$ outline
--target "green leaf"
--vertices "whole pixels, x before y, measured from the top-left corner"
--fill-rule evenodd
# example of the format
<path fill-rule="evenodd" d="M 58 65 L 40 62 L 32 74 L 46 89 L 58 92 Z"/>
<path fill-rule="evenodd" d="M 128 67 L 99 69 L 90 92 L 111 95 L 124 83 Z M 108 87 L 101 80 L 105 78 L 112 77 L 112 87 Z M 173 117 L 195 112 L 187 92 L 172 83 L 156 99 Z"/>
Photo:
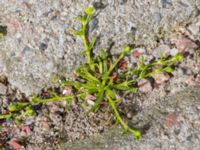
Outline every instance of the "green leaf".
<path fill-rule="evenodd" d="M 133 137 L 134 135 L 137 140 L 138 140 L 142 137 L 142 133 L 138 130 L 129 129 L 129 130 L 133 135 Z"/>
<path fill-rule="evenodd" d="M 108 71 L 108 67 L 107 64 L 108 66 L 107 62 L 107 58 L 106 53 L 104 49 L 101 49 L 101 51 L 103 62 L 103 73 L 106 73 Z"/>
<path fill-rule="evenodd" d="M 27 107 L 25 113 L 27 115 L 32 116 L 36 114 L 36 113 L 31 107 Z"/>
<path fill-rule="evenodd" d="M 68 29 L 68 32 L 73 35 L 76 36 L 74 35 L 83 36 L 84 35 L 84 31 L 82 30 L 77 31 L 73 29 Z"/>
<path fill-rule="evenodd" d="M 85 67 L 79 67 L 77 70 L 78 75 L 87 80 L 92 82 L 99 83 L 100 83 L 99 80 L 90 73 L 89 72 L 87 68 Z"/>
<path fill-rule="evenodd" d="M 107 88 L 106 93 L 110 98 L 115 99 L 116 99 L 116 95 L 112 90 L 108 89 Z"/>
<path fill-rule="evenodd" d="M 173 56 L 171 61 L 174 62 L 179 62 L 183 60 L 183 56 L 179 53 L 177 53 L 174 57 Z"/>
<path fill-rule="evenodd" d="M 110 91 L 109 88 L 106 92 L 106 96 L 109 102 L 109 103 L 113 110 L 116 118 L 117 118 L 117 120 L 122 126 L 125 131 L 129 131 L 137 138 L 135 139 L 139 139 L 141 136 L 141 132 L 137 130 L 135 130 L 131 128 L 125 123 L 120 115 L 120 113 L 118 111 L 116 104 L 110 96 Z"/>
<path fill-rule="evenodd" d="M 110 88 L 112 88 L 118 90 L 130 92 L 135 93 L 139 90 L 136 88 L 135 88 L 124 86 L 115 85 Z"/>
<path fill-rule="evenodd" d="M 127 46 L 126 46 L 123 51 L 124 54 L 125 52 L 125 54 L 131 51 L 131 47 Z"/>
<path fill-rule="evenodd" d="M 103 72 L 103 63 L 100 57 L 97 57 L 97 59 L 98 63 L 96 65 L 98 69 L 100 74 L 104 73 Z"/>
<path fill-rule="evenodd" d="M 98 94 L 97 92 L 96 98 L 97 96 L 97 100 L 96 100 L 94 105 L 92 107 L 88 112 L 88 113 L 93 112 L 99 111 L 98 110 L 100 105 L 104 98 L 104 90 L 102 89 L 101 88 Z"/>
<path fill-rule="evenodd" d="M 97 37 L 93 37 L 89 45 L 89 49 L 92 50 L 93 49 L 95 44 L 96 44 L 96 41 Z"/>
<path fill-rule="evenodd" d="M 21 111 L 19 110 L 24 109 L 22 108 L 28 104 L 26 103 L 18 102 L 12 105 L 10 105 L 8 109 L 11 111 Z"/>
<path fill-rule="evenodd" d="M 85 9 L 85 13 L 88 15 L 93 16 L 96 12 L 95 8 L 93 7 L 89 7 Z"/>
<path fill-rule="evenodd" d="M 145 59 L 144 61 L 144 56 L 141 56 L 139 59 L 139 65 L 142 66 L 144 65 Z"/>
<path fill-rule="evenodd" d="M 3 33 L 0 33 L 0 40 L 3 39 L 4 36 Z"/>
<path fill-rule="evenodd" d="M 19 120 L 22 118 L 15 118 L 14 120 L 17 125 L 21 125 L 22 123 L 23 122 Z"/>
<path fill-rule="evenodd" d="M 125 81 L 121 83 L 111 85 L 110 87 L 118 90 L 128 91 L 132 91 L 136 92 L 137 90 L 137 88 L 131 88 L 130 86 L 134 85 L 132 84 L 136 82 L 133 80 L 129 80 L 131 81 Z"/>
<path fill-rule="evenodd" d="M 13 117 L 12 116 L 12 114 L 10 113 L 8 114 L 0 114 L 0 119 L 5 119 Z"/>
<path fill-rule="evenodd" d="M 75 17 L 74 20 L 79 21 L 83 24 L 86 24 L 87 22 L 87 18 L 83 16 L 79 16 L 81 17 Z"/>
<path fill-rule="evenodd" d="M 30 100 L 31 102 L 36 104 L 37 102 L 38 97 L 35 93 L 34 95 L 30 97 Z"/>
<path fill-rule="evenodd" d="M 9 111 L 16 111 L 17 109 L 16 105 L 11 105 L 8 107 Z"/>
<path fill-rule="evenodd" d="M 82 88 L 82 83 L 77 82 L 73 81 L 74 82 L 70 81 L 67 81 L 63 82 L 64 84 L 73 86 L 75 88 L 79 90 L 80 90 L 81 86 Z"/>
<path fill-rule="evenodd" d="M 163 69 L 163 70 L 168 73 L 170 73 L 174 72 L 174 69 L 170 66 L 168 66 Z"/>

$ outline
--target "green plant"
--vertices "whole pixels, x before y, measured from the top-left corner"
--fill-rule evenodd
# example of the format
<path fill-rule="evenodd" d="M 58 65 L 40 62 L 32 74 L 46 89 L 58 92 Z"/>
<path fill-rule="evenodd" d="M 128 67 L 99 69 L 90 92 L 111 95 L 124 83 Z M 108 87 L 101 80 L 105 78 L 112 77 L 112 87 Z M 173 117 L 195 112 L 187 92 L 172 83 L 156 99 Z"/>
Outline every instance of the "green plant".
<path fill-rule="evenodd" d="M 141 136 L 141 132 L 135 129 L 130 128 L 121 116 L 118 110 L 118 105 L 121 101 L 117 91 L 137 92 L 137 87 L 133 86 L 137 81 L 141 79 L 150 77 L 155 74 L 164 72 L 168 73 L 172 73 L 173 71 L 172 65 L 182 60 L 182 56 L 179 54 L 174 55 L 176 56 L 165 58 L 162 57 L 158 60 L 154 60 L 149 64 L 145 64 L 144 57 L 140 57 L 140 61 L 135 68 L 130 68 L 126 69 L 123 73 L 118 73 L 117 78 L 113 79 L 113 73 L 116 73 L 120 62 L 124 57 L 124 56 L 129 54 L 132 49 L 130 46 L 125 46 L 122 52 L 115 61 L 112 56 L 108 56 L 104 49 L 100 49 L 101 53 L 100 55 L 94 55 L 93 51 L 96 41 L 96 37 L 93 37 L 91 41 L 88 36 L 88 27 L 90 22 L 95 15 L 96 11 L 93 7 L 85 8 L 85 14 L 76 18 L 81 24 L 81 28 L 78 30 L 69 29 L 70 33 L 79 36 L 82 40 L 85 48 L 85 52 L 87 60 L 86 64 L 82 65 L 76 70 L 77 78 L 75 81 L 67 81 L 65 80 L 60 84 L 70 86 L 75 89 L 75 92 L 70 95 L 66 96 L 56 93 L 50 90 L 49 92 L 51 96 L 48 98 L 41 98 L 37 96 L 33 96 L 29 102 L 18 102 L 14 104 L 9 107 L 9 113 L 4 115 L 0 115 L 0 119 L 5 118 L 14 118 L 18 122 L 23 116 L 30 115 L 34 115 L 35 113 L 33 106 L 42 103 L 49 102 L 53 102 L 61 100 L 65 100 L 70 104 L 74 98 L 78 98 L 83 100 L 84 106 L 87 106 L 87 96 L 92 95 L 96 98 L 93 106 L 88 110 L 88 113 L 98 111 L 103 101 L 107 102 L 112 109 L 116 118 L 116 121 L 120 123 L 126 132 L 131 132 L 138 140 Z"/>

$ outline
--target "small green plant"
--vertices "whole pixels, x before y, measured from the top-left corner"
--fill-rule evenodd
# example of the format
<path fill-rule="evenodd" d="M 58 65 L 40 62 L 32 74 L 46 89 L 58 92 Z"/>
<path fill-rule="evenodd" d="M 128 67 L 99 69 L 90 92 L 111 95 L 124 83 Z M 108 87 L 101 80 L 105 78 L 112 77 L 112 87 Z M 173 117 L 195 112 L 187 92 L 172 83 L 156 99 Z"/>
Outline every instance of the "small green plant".
<path fill-rule="evenodd" d="M 128 126 L 126 122 L 123 119 L 118 110 L 118 106 L 121 101 L 118 95 L 118 91 L 131 92 L 137 92 L 138 87 L 134 86 L 137 81 L 141 79 L 150 77 L 158 73 L 171 73 L 175 70 L 171 66 L 178 62 L 182 61 L 182 56 L 179 54 L 174 55 L 176 56 L 165 58 L 162 57 L 158 60 L 154 60 L 149 64 L 145 64 L 144 56 L 140 58 L 140 62 L 138 64 L 135 68 L 130 68 L 126 69 L 123 73 L 118 73 L 117 78 L 113 79 L 113 73 L 116 73 L 120 63 L 124 57 L 124 56 L 129 54 L 132 49 L 130 46 L 125 46 L 122 52 L 115 61 L 112 56 L 108 56 L 108 55 L 104 49 L 100 49 L 101 53 L 102 54 L 96 55 L 93 54 L 93 50 L 96 42 L 96 37 L 94 37 L 90 40 L 88 36 L 88 27 L 90 22 L 95 15 L 96 11 L 93 7 L 90 7 L 85 9 L 84 15 L 76 18 L 81 24 L 81 28 L 77 30 L 70 29 L 70 33 L 79 37 L 82 39 L 84 45 L 87 63 L 78 67 L 76 71 L 77 77 L 76 81 L 68 81 L 64 80 L 61 84 L 66 86 L 70 86 L 76 90 L 70 95 L 66 96 L 50 91 L 49 92 L 51 96 L 48 98 L 41 98 L 37 96 L 33 96 L 29 102 L 19 102 L 12 104 L 9 108 L 9 113 L 4 115 L 0 115 L 0 119 L 7 118 L 12 118 L 18 121 L 24 116 L 29 115 L 35 115 L 35 112 L 33 108 L 36 105 L 47 102 L 53 102 L 63 100 L 68 101 L 66 102 L 71 103 L 74 98 L 82 99 L 84 106 L 87 106 L 87 96 L 92 94 L 95 98 L 94 104 L 90 108 L 87 113 L 98 111 L 101 107 L 102 102 L 107 102 L 112 109 L 118 123 L 120 123 L 126 132 L 131 132 L 138 140 L 141 136 L 141 132 Z"/>

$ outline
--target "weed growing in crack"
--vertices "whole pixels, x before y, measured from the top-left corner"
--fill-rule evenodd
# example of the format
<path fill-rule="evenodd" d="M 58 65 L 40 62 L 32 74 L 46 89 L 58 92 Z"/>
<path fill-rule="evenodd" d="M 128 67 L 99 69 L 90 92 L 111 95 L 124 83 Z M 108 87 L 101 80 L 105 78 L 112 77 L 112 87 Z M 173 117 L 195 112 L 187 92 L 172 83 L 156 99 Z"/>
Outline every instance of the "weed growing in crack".
<path fill-rule="evenodd" d="M 18 102 L 9 106 L 8 110 L 9 110 L 8 114 L 0 115 L 0 119 L 5 119 L 12 118 L 18 123 L 21 119 L 21 118 L 27 115 L 35 115 L 36 113 L 33 107 L 41 103 L 52 102 L 63 100 L 71 103 L 74 98 L 77 98 L 83 100 L 84 107 L 88 105 L 87 96 L 91 94 L 94 98 L 94 103 L 87 112 L 96 112 L 100 109 L 103 102 L 107 102 L 112 109 L 118 123 L 120 123 L 126 132 L 131 132 L 138 140 L 141 136 L 141 132 L 128 126 L 126 122 L 123 119 L 118 110 L 118 106 L 121 101 L 117 93 L 118 91 L 131 92 L 135 93 L 139 89 L 135 86 L 134 86 L 137 81 L 141 79 L 150 77 L 158 73 L 171 73 L 175 70 L 171 66 L 178 62 L 182 61 L 182 57 L 179 53 L 174 56 L 166 58 L 160 58 L 159 60 L 155 60 L 149 64 L 144 64 L 144 57 L 141 57 L 137 67 L 133 68 L 128 68 L 124 73 L 118 74 L 116 79 L 113 78 L 113 73 L 115 73 L 119 66 L 120 61 L 124 58 L 124 56 L 129 54 L 132 49 L 130 46 L 125 46 L 122 52 L 117 59 L 118 60 L 113 60 L 111 56 L 108 56 L 104 49 L 100 49 L 102 55 L 94 55 L 93 52 L 96 40 L 96 36 L 91 39 L 93 40 L 89 40 L 88 33 L 88 26 L 90 22 L 95 15 L 96 11 L 93 7 L 90 7 L 85 9 L 84 15 L 74 19 L 78 20 L 82 24 L 79 30 L 70 29 L 70 33 L 79 37 L 82 39 L 84 45 L 87 63 L 78 67 L 76 71 L 77 77 L 76 81 L 68 81 L 64 80 L 61 84 L 65 86 L 69 86 L 75 89 L 75 92 L 72 94 L 67 96 L 60 94 L 58 94 L 50 90 L 49 92 L 50 96 L 49 98 L 40 98 L 39 96 L 35 96 L 31 97 L 30 101 L 26 102 Z"/>

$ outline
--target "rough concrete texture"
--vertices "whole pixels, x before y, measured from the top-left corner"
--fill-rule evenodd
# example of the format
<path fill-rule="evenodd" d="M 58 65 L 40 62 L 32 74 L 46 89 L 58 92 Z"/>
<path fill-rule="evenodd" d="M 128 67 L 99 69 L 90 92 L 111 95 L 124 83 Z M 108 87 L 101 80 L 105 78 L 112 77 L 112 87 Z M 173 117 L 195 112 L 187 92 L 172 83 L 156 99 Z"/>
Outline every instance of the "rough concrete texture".
<path fill-rule="evenodd" d="M 136 127 L 139 119 L 140 127 L 145 126 L 144 130 L 148 129 L 141 139 L 137 141 L 133 139 L 133 135 L 129 134 L 123 136 L 119 133 L 121 133 L 121 129 L 110 130 L 102 135 L 90 138 L 82 141 L 78 141 L 72 144 L 63 143 L 59 149 L 68 150 L 80 150 L 78 149 L 87 150 L 135 150 L 133 149 L 142 150 L 199 150 L 200 140 L 200 94 L 199 96 L 200 88 L 198 87 L 194 88 L 191 88 L 184 91 L 178 93 L 172 96 L 162 99 L 160 104 L 148 107 L 140 112 L 133 118 L 132 122 Z"/>
<path fill-rule="evenodd" d="M 79 64 L 84 60 L 81 54 L 83 47 L 80 39 L 75 38 L 65 31 L 71 27 L 77 28 L 78 24 L 72 18 L 80 15 L 84 8 L 90 5 L 94 5 L 98 9 L 98 14 L 90 25 L 90 30 L 92 34 L 96 34 L 100 37 L 96 47 L 108 48 L 113 41 L 116 44 L 113 46 L 114 52 L 119 52 L 121 46 L 128 43 L 129 44 L 156 45 L 156 40 L 163 37 L 163 33 L 167 39 L 178 27 L 183 26 L 199 14 L 199 0 L 132 0 L 75 0 L 48 0 L 44 1 L 32 0 L 27 1 L 21 0 L 0 0 L 0 23 L 7 26 L 8 31 L 4 41 L 0 43 L 1 52 L 0 55 L 0 68 L 6 75 L 10 83 L 18 88 L 27 95 L 39 92 L 41 88 L 45 87 L 47 85 L 58 75 L 64 75 L 68 74 Z M 199 36 L 198 23 L 197 23 L 193 32 L 196 32 L 197 36 Z"/>

